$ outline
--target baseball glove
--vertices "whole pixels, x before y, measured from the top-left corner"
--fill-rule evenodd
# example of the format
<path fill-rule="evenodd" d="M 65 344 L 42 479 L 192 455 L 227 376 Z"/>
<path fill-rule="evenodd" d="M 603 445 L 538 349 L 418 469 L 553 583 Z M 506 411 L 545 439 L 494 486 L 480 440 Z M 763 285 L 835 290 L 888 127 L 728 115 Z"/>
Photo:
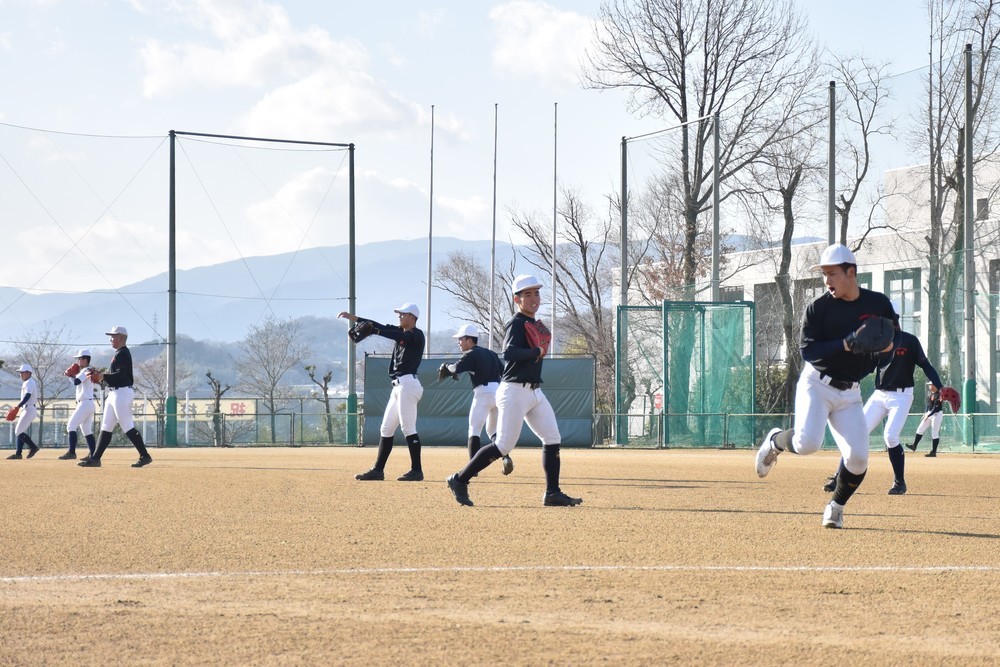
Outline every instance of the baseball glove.
<path fill-rule="evenodd" d="M 539 319 L 532 322 L 525 322 L 525 331 L 528 343 L 532 348 L 541 348 L 544 355 L 548 351 L 552 336 L 551 332 L 548 329 Z"/>
<path fill-rule="evenodd" d="M 943 401 L 947 401 L 951 405 L 953 412 L 957 413 L 961 407 L 961 399 L 956 389 L 949 386 L 944 386 L 939 391 L 940 396 Z"/>
<path fill-rule="evenodd" d="M 81 369 L 78 363 L 74 363 L 66 369 L 64 373 L 67 377 L 74 378 L 78 375 Z"/>
<path fill-rule="evenodd" d="M 451 371 L 447 363 L 442 363 L 438 370 L 438 381 L 443 380 L 450 376 L 454 380 L 458 381 L 458 375 Z"/>
<path fill-rule="evenodd" d="M 363 320 L 359 320 L 350 328 L 348 334 L 352 341 L 359 343 L 371 335 L 372 335 L 374 328 L 372 321 Z"/>
<path fill-rule="evenodd" d="M 891 343 L 895 334 L 895 327 L 893 321 L 884 317 L 868 318 L 856 331 L 850 333 L 845 339 L 848 349 L 855 354 L 869 354 L 881 352 Z"/>
<path fill-rule="evenodd" d="M 17 417 L 19 411 L 19 407 L 15 407 L 8 410 L 5 416 L 6 421 L 14 421 Z"/>
<path fill-rule="evenodd" d="M 87 376 L 94 384 L 98 384 L 103 381 L 104 377 L 104 373 L 96 368 L 91 367 L 87 369 Z"/>

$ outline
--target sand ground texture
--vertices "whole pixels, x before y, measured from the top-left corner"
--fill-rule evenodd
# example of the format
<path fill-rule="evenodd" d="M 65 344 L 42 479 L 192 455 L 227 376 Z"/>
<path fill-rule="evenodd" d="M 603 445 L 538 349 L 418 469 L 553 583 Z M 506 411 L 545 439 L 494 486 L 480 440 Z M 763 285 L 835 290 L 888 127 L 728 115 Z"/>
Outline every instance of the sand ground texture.
<path fill-rule="evenodd" d="M 907 455 L 909 494 L 888 497 L 892 474 L 884 452 L 874 453 L 868 477 L 847 508 L 844 530 L 822 529 L 821 514 L 828 497 L 820 488 L 838 461 L 831 451 L 808 457 L 783 455 L 767 480 L 756 478 L 751 450 L 658 451 L 566 450 L 562 453 L 563 489 L 586 500 L 576 508 L 544 508 L 540 450 L 515 450 L 516 470 L 506 478 L 494 464 L 469 486 L 476 507 L 458 506 L 443 480 L 465 462 L 465 448 L 424 448 L 424 483 L 395 482 L 408 467 L 406 448 L 396 447 L 383 482 L 356 482 L 352 475 L 371 467 L 373 448 L 153 449 L 154 465 L 132 470 L 133 451 L 109 450 L 102 469 L 81 469 L 48 448 L 32 460 L 0 461 L 0 619 L 0 665 L 71 665 L 511 664 L 537 665 L 759 664 L 1000 665 L 1000 455 Z"/>

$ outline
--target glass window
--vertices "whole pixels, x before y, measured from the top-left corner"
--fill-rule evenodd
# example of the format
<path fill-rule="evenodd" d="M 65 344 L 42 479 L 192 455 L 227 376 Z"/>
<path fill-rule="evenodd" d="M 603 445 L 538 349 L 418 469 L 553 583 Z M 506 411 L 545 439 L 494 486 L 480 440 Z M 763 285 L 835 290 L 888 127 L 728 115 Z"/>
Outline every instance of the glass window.
<path fill-rule="evenodd" d="M 885 272 L 885 294 L 900 307 L 900 325 L 903 330 L 919 335 L 920 331 L 921 287 L 921 276 L 919 268 L 911 268 L 907 269 L 891 270 Z"/>

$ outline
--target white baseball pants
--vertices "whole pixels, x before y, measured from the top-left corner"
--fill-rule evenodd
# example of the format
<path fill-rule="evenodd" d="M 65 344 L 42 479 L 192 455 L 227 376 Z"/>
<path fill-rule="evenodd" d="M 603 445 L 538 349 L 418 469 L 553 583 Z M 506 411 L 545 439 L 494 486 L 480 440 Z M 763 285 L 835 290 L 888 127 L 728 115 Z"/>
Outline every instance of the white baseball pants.
<path fill-rule="evenodd" d="M 825 383 L 819 372 L 811 364 L 806 364 L 801 374 L 796 387 L 793 447 L 796 453 L 806 455 L 814 453 L 822 447 L 827 422 L 848 471 L 859 475 L 867 471 L 869 455 L 869 438 L 859 384 L 849 390 L 838 390 Z"/>
<path fill-rule="evenodd" d="M 380 429 L 380 435 L 385 438 L 392 437 L 397 429 L 400 425 L 404 436 L 409 436 L 417 433 L 416 425 L 417 417 L 417 405 L 423 393 L 423 388 L 418 379 L 412 375 L 405 375 L 393 381 L 393 387 L 385 409 Z"/>
<path fill-rule="evenodd" d="M 554 411 L 540 388 L 535 389 L 518 383 L 501 382 L 496 394 L 496 401 L 499 414 L 497 435 L 495 444 L 502 456 L 509 455 L 517 445 L 523 422 L 527 424 L 544 445 L 560 444 L 561 439 Z"/>
<path fill-rule="evenodd" d="M 870 434 L 881 421 L 887 418 L 883 435 L 887 450 L 899 446 L 903 428 L 913 401 L 913 387 L 892 391 L 876 390 L 867 401 L 864 407 L 865 418 Z"/>

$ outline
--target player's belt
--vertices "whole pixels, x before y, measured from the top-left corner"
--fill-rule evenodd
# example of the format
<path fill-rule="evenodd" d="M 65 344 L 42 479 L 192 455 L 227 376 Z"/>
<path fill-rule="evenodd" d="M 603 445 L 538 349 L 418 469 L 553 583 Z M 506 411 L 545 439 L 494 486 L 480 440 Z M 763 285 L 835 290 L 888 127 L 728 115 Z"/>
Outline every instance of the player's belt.
<path fill-rule="evenodd" d="M 843 380 L 839 380 L 826 375 L 820 372 L 820 378 L 823 383 L 841 391 L 851 390 L 859 387 L 861 383 Z"/>
<path fill-rule="evenodd" d="M 129 388 L 133 388 L 133 386 L 131 385 L 126 385 L 128 386 L 110 387 L 109 386 L 109 391 L 113 391 L 118 389 Z"/>
<path fill-rule="evenodd" d="M 526 388 L 537 389 L 541 386 L 540 382 L 536 383 L 530 382 L 520 382 L 514 381 L 509 384 L 514 384 L 522 386 Z"/>
<path fill-rule="evenodd" d="M 881 391 L 903 392 L 907 391 L 908 389 L 912 389 L 912 387 L 886 387 L 881 389 L 883 390 Z"/>
<path fill-rule="evenodd" d="M 391 384 L 394 385 L 399 385 L 401 380 L 403 376 L 404 377 L 410 376 L 414 378 L 418 378 L 416 374 L 406 374 L 398 378 L 392 379 Z"/>

